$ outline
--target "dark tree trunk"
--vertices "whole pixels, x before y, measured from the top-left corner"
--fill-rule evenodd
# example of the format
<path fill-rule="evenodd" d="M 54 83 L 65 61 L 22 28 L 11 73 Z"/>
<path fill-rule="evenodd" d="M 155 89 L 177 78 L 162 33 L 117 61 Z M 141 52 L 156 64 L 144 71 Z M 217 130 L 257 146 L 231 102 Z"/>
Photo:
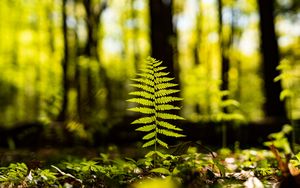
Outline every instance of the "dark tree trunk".
<path fill-rule="evenodd" d="M 166 72 L 170 72 L 169 76 L 175 78 L 175 83 L 179 84 L 178 88 L 180 91 L 179 68 L 177 59 L 177 41 L 176 28 L 173 24 L 173 14 L 172 7 L 173 9 L 172 0 L 150 0 L 150 15 L 151 41 L 151 45 L 152 51 L 151 56 L 156 59 L 165 63 L 163 65 L 167 67 Z M 176 106 L 181 106 L 180 102 L 174 102 Z M 179 110 L 175 110 L 171 113 L 179 114 Z M 180 93 L 175 93 L 179 98 Z"/>
<path fill-rule="evenodd" d="M 100 3 L 93 5 L 91 0 L 84 0 L 83 3 L 86 13 L 86 18 L 87 30 L 88 36 L 86 44 L 84 48 L 83 55 L 90 58 L 92 60 L 96 60 L 99 65 L 99 76 L 104 85 L 107 90 L 107 95 L 105 103 L 111 102 L 111 91 L 109 82 L 106 71 L 102 66 L 100 60 L 100 56 L 98 52 L 99 42 L 99 36 L 98 34 L 100 26 L 101 26 L 100 19 L 103 12 L 107 6 L 107 0 L 104 0 Z M 96 96 L 96 91 L 97 87 L 95 84 L 93 76 L 93 71 L 89 65 L 87 72 L 87 87 L 85 96 L 87 97 L 85 101 L 86 101 L 85 105 L 88 110 L 84 110 L 89 114 L 96 108 L 97 101 Z M 111 105 L 107 104 L 103 106 L 105 106 L 109 109 Z"/>
<path fill-rule="evenodd" d="M 222 29 L 223 27 L 223 18 L 222 14 L 223 6 L 222 0 L 218 0 L 218 10 L 219 14 L 218 18 L 219 24 L 219 33 L 220 45 L 221 63 L 221 78 L 222 82 L 221 87 L 220 89 L 224 91 L 229 89 L 228 84 L 229 86 L 229 74 L 228 76 L 229 70 L 229 62 L 228 53 L 225 52 L 228 52 L 229 45 L 228 45 L 229 43 L 224 37 Z M 227 96 L 224 96 L 224 98 L 225 100 Z M 226 110 L 225 108 L 224 110 Z"/>
<path fill-rule="evenodd" d="M 202 40 L 201 42 L 202 28 L 203 19 L 202 4 L 202 0 L 199 0 L 198 2 L 199 12 L 196 19 L 196 37 L 193 49 L 193 54 L 195 66 L 195 68 L 202 63 L 202 59 L 200 57 L 200 47 Z M 201 108 L 199 104 L 200 103 L 196 103 L 194 107 L 194 109 L 197 114 L 201 114 Z"/>
<path fill-rule="evenodd" d="M 98 36 L 99 20 L 102 13 L 102 12 L 107 4 L 101 6 L 103 6 L 98 9 L 94 8 L 91 0 L 87 0 L 83 1 L 86 13 L 87 19 L 86 17 L 87 30 L 88 34 L 88 38 L 85 46 L 84 53 L 87 56 L 96 58 L 98 61 L 98 55 L 97 51 L 98 45 Z"/>
<path fill-rule="evenodd" d="M 151 40 L 152 52 L 151 54 L 153 58 L 163 61 L 167 67 L 167 71 L 170 72 L 170 76 L 179 77 L 176 74 L 177 70 L 174 70 L 178 67 L 174 63 L 174 47 L 176 36 L 173 25 L 172 16 L 172 1 L 160 0 L 150 0 L 150 7 L 151 29 Z"/>
<path fill-rule="evenodd" d="M 66 3 L 67 0 L 63 0 L 62 7 L 62 17 L 63 25 L 62 23 L 63 28 L 64 52 L 64 57 L 62 61 L 63 73 L 63 96 L 61 109 L 57 119 L 59 121 L 65 121 L 67 117 L 68 98 L 68 94 L 70 87 L 70 85 L 68 77 L 68 64 L 69 58 L 68 39 L 67 22 Z"/>
<path fill-rule="evenodd" d="M 195 65 L 199 65 L 201 62 L 199 53 L 201 41 L 202 27 L 203 18 L 202 7 L 202 2 L 203 1 L 199 0 L 199 6 L 198 4 L 199 8 L 199 12 L 197 16 L 196 25 L 196 37 L 194 46 L 193 51 L 193 53 Z"/>
<path fill-rule="evenodd" d="M 88 36 L 84 51 L 84 55 L 99 62 L 98 51 L 97 53 L 98 45 L 98 37 L 97 33 L 98 33 L 99 20 L 100 12 L 99 14 L 94 12 L 91 0 L 87 0 L 83 1 L 86 12 L 86 18 L 87 30 Z M 88 108 L 86 113 L 90 114 L 91 110 L 94 109 L 95 105 L 95 101 L 96 101 L 94 93 L 95 89 L 96 89 L 93 82 L 92 73 L 91 67 L 89 66 L 87 70 L 87 88 L 86 92 L 87 100 L 86 99 L 87 104 L 86 108 Z"/>
<path fill-rule="evenodd" d="M 276 34 L 275 35 L 274 17 L 273 13 L 274 9 L 273 5 L 274 1 L 272 0 L 258 0 L 260 20 L 261 43 L 261 47 L 263 66 L 264 84 L 266 101 L 264 105 L 265 117 L 273 117 L 282 118 L 286 119 L 286 112 L 284 102 L 280 101 L 280 93 L 282 89 L 280 82 L 274 82 L 273 79 L 279 75 L 279 71 L 276 70 L 276 68 L 279 64 L 279 52 Z"/>
<path fill-rule="evenodd" d="M 132 30 L 134 36 L 132 42 L 133 47 L 134 61 L 135 68 L 137 71 L 139 67 L 140 57 L 139 48 L 138 39 L 139 35 L 139 30 L 137 16 L 137 10 L 135 10 L 134 4 L 136 1 L 137 0 L 132 0 L 130 1 L 131 5 L 131 18 L 134 25 Z"/>

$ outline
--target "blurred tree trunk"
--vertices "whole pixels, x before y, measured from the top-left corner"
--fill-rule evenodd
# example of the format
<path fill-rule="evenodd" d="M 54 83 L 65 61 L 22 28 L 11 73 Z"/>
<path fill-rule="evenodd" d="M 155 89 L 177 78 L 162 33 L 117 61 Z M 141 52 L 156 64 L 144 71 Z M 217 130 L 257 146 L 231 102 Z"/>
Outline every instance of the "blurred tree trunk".
<path fill-rule="evenodd" d="M 276 68 L 279 64 L 279 52 L 276 34 L 275 35 L 274 17 L 273 13 L 274 9 L 273 5 L 274 1 L 272 0 L 258 0 L 260 20 L 261 43 L 261 47 L 263 66 L 264 83 L 265 95 L 266 101 L 264 105 L 265 117 L 274 117 L 286 119 L 286 112 L 284 102 L 280 101 L 280 93 L 282 89 L 280 82 L 274 82 L 273 79 L 279 75 L 279 71 L 276 70 Z"/>
<path fill-rule="evenodd" d="M 151 56 L 156 59 L 164 62 L 164 66 L 168 67 L 165 71 L 170 73 L 169 76 L 175 78 L 175 83 L 179 84 L 178 89 L 180 90 L 179 70 L 177 50 L 177 41 L 176 28 L 173 24 L 173 10 L 172 12 L 173 7 L 172 0 L 149 0 L 150 13 L 151 43 Z M 175 110 L 171 113 L 179 114 L 179 110 Z M 176 105 L 180 106 L 180 102 L 174 102 Z M 180 93 L 176 93 L 177 96 L 180 96 Z"/>
<path fill-rule="evenodd" d="M 60 111 L 57 120 L 60 121 L 65 121 L 67 118 L 67 109 L 69 101 L 68 100 L 68 94 L 70 89 L 70 85 L 68 77 L 68 72 L 69 52 L 68 37 L 67 18 L 66 8 L 67 0 L 63 0 L 62 5 L 62 18 L 63 24 L 62 24 L 64 48 L 64 57 L 62 61 L 63 73 L 63 81 L 62 79 L 63 85 L 63 94 L 61 110 Z"/>
<path fill-rule="evenodd" d="M 140 60 L 139 47 L 138 41 L 139 37 L 139 29 L 138 25 L 137 10 L 135 10 L 135 6 L 134 5 L 136 2 L 136 0 L 132 0 L 130 1 L 131 5 L 131 17 L 133 25 L 133 30 L 132 28 L 133 36 L 132 41 L 133 49 L 134 61 L 135 69 L 138 70 Z"/>
<path fill-rule="evenodd" d="M 107 1 L 103 0 L 101 3 L 93 4 L 91 0 L 84 0 L 83 3 L 86 13 L 86 17 L 87 31 L 88 37 L 84 48 L 83 55 L 89 58 L 92 62 L 93 60 L 97 62 L 99 66 L 99 75 L 107 91 L 106 103 L 108 103 L 111 101 L 110 96 L 111 98 L 110 86 L 106 71 L 102 66 L 100 60 L 100 54 L 98 53 L 99 41 L 99 30 L 101 25 L 100 20 L 101 16 L 103 12 L 107 6 Z M 97 104 L 96 91 L 97 87 L 94 80 L 92 67 L 93 66 L 89 65 L 87 71 L 87 88 L 85 92 L 87 97 L 85 105 L 87 114 L 91 114 L 91 113 L 95 108 Z M 110 113 L 110 105 L 106 104 L 107 110 L 109 111 L 108 114 Z M 79 108 L 83 108 L 80 105 Z M 83 116 L 84 114 L 79 115 Z"/>
<path fill-rule="evenodd" d="M 229 59 L 228 54 L 230 43 L 224 36 L 223 31 L 223 14 L 222 16 L 223 5 L 222 0 L 218 0 L 218 13 L 219 31 L 218 29 L 220 46 L 221 62 L 221 78 L 222 82 L 221 87 L 220 89 L 224 91 L 225 90 L 229 90 L 229 86 L 228 88 L 229 82 Z M 227 95 L 226 97 L 225 95 L 223 99 L 226 99 Z M 224 109 L 225 111 L 227 110 L 225 109 Z"/>
<path fill-rule="evenodd" d="M 201 42 L 202 28 L 203 17 L 202 6 L 202 0 L 199 0 L 198 5 L 199 8 L 199 12 L 196 18 L 197 19 L 196 22 L 195 31 L 196 29 L 196 38 L 193 49 L 193 53 L 195 65 L 199 65 L 201 63 L 200 56 L 200 46 Z"/>
<path fill-rule="evenodd" d="M 200 47 L 201 43 L 202 27 L 203 19 L 202 4 L 202 0 L 199 0 L 198 2 L 199 12 L 196 18 L 197 19 L 196 22 L 195 31 L 196 29 L 196 37 L 193 49 L 193 54 L 195 66 L 195 68 L 199 65 L 201 64 L 202 59 L 200 59 Z M 199 114 L 203 113 L 201 111 L 201 109 L 199 103 L 196 103 L 194 108 L 196 113 Z"/>
<path fill-rule="evenodd" d="M 98 50 L 98 35 L 99 15 L 94 12 L 93 6 L 91 0 L 84 0 L 83 2 L 86 13 L 87 35 L 87 39 L 86 44 L 84 48 L 83 55 L 89 58 L 91 63 L 95 59 L 98 63 L 100 61 L 98 55 L 97 48 Z M 90 113 L 95 107 L 95 101 L 96 101 L 95 97 L 94 92 L 96 88 L 93 82 L 92 74 L 91 65 L 88 65 L 86 76 L 87 76 L 87 89 L 85 90 L 86 102 L 86 106 L 85 104 L 86 111 L 84 111 L 80 110 L 79 116 L 81 120 L 83 115 L 90 114 Z M 78 108 L 82 108 L 81 104 Z M 82 112 L 87 112 L 85 113 Z"/>
<path fill-rule="evenodd" d="M 150 23 L 151 31 L 151 37 L 152 57 L 156 59 L 164 62 L 167 67 L 167 71 L 170 72 L 170 76 L 178 78 L 178 68 L 175 64 L 174 56 L 174 52 L 176 43 L 176 34 L 174 30 L 173 22 L 172 7 L 172 0 L 165 1 L 167 0 L 150 0 L 150 13 L 151 25 Z"/>

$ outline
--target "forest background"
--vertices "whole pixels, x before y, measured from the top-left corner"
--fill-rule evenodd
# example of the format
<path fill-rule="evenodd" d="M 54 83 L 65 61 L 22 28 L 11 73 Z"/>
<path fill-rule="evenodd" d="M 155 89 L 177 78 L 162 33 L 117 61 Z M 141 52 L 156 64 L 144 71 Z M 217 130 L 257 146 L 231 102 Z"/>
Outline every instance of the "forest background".
<path fill-rule="evenodd" d="M 131 106 L 126 102 L 132 89 L 129 85 L 136 72 L 143 67 L 147 56 L 151 56 L 164 62 L 172 76 L 175 77 L 181 91 L 179 96 L 183 97 L 181 114 L 188 123 L 198 127 L 204 124 L 217 124 L 222 121 L 235 121 L 248 127 L 254 124 L 278 126 L 300 119 L 299 77 L 300 73 L 300 2 L 296 0 L 273 1 L 258 0 L 87 0 L 0 0 L 0 7 L 0 110 L 0 123 L 3 135 L 9 129 L 14 135 L 19 128 L 24 132 L 23 127 L 44 126 L 51 131 L 59 129 L 65 130 L 90 143 L 103 142 L 115 131 L 127 130 L 131 119 L 135 114 L 127 110 Z M 2 138 L 2 142 L 10 142 Z M 224 90 L 229 92 L 224 96 Z"/>

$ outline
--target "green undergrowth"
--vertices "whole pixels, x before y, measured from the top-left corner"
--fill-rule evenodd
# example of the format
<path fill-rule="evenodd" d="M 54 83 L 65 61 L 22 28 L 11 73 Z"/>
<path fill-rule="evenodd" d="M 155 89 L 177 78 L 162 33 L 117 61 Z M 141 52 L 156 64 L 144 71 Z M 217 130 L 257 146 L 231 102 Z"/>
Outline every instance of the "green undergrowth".
<path fill-rule="evenodd" d="M 155 187 L 161 185 L 171 188 L 182 187 L 243 187 L 249 183 L 257 182 L 255 184 L 271 187 L 280 181 L 281 173 L 276 160 L 270 150 L 259 150 L 253 149 L 232 151 L 228 149 L 222 149 L 217 152 L 199 153 L 197 147 L 189 147 L 188 151 L 184 154 L 177 156 L 176 155 L 164 154 L 158 151 L 151 151 L 144 157 L 137 159 L 122 157 L 120 153 L 102 153 L 93 159 L 74 158 L 43 167 L 41 166 L 34 166 L 20 162 L 18 163 L 10 163 L 8 166 L 0 168 L 0 179 L 1 187 L 102 187 L 134 187 L 138 188 L 147 187 Z M 299 167 L 300 161 L 299 154 L 292 158 L 292 163 L 295 167 Z"/>

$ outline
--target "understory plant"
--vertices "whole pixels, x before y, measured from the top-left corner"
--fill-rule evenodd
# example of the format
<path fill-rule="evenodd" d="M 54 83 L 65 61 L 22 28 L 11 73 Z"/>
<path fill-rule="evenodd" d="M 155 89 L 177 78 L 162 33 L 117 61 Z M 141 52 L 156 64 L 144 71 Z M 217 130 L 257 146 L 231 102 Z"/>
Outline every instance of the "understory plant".
<path fill-rule="evenodd" d="M 281 71 L 279 75 L 278 76 L 274 78 L 274 82 L 276 82 L 281 81 L 285 87 L 284 88 L 281 92 L 280 95 L 280 100 L 282 101 L 286 101 L 286 105 L 288 114 L 288 118 L 292 128 L 291 137 L 291 146 L 293 151 L 295 151 L 296 139 L 296 127 L 294 122 L 293 111 L 297 109 L 295 105 L 293 104 L 296 104 L 297 92 L 298 94 L 297 90 L 297 83 L 299 83 L 299 78 L 298 74 L 297 69 L 291 65 L 286 61 L 282 61 L 282 62 L 277 68 L 277 70 Z"/>
<path fill-rule="evenodd" d="M 156 151 L 158 145 L 168 148 L 168 144 L 162 140 L 161 136 L 174 137 L 184 137 L 184 134 L 179 133 L 182 129 L 173 124 L 172 125 L 173 120 L 183 120 L 184 118 L 174 113 L 174 110 L 180 110 L 180 108 L 172 103 L 177 101 L 181 101 L 183 99 L 173 95 L 181 91 L 173 88 L 179 85 L 171 82 L 175 79 L 169 76 L 168 78 L 169 72 L 164 71 L 167 67 L 162 66 L 162 61 L 155 60 L 154 58 L 148 57 L 146 61 L 145 69 L 141 69 L 141 73 L 137 74 L 138 78 L 131 79 L 136 83 L 130 85 L 138 90 L 129 93 L 129 94 L 135 96 L 127 101 L 136 103 L 140 106 L 129 108 L 130 111 L 138 112 L 144 115 L 131 123 L 133 124 L 141 125 L 134 130 L 138 131 L 145 132 L 146 135 L 142 138 L 145 142 L 142 147 L 154 146 L 154 151 Z"/>

